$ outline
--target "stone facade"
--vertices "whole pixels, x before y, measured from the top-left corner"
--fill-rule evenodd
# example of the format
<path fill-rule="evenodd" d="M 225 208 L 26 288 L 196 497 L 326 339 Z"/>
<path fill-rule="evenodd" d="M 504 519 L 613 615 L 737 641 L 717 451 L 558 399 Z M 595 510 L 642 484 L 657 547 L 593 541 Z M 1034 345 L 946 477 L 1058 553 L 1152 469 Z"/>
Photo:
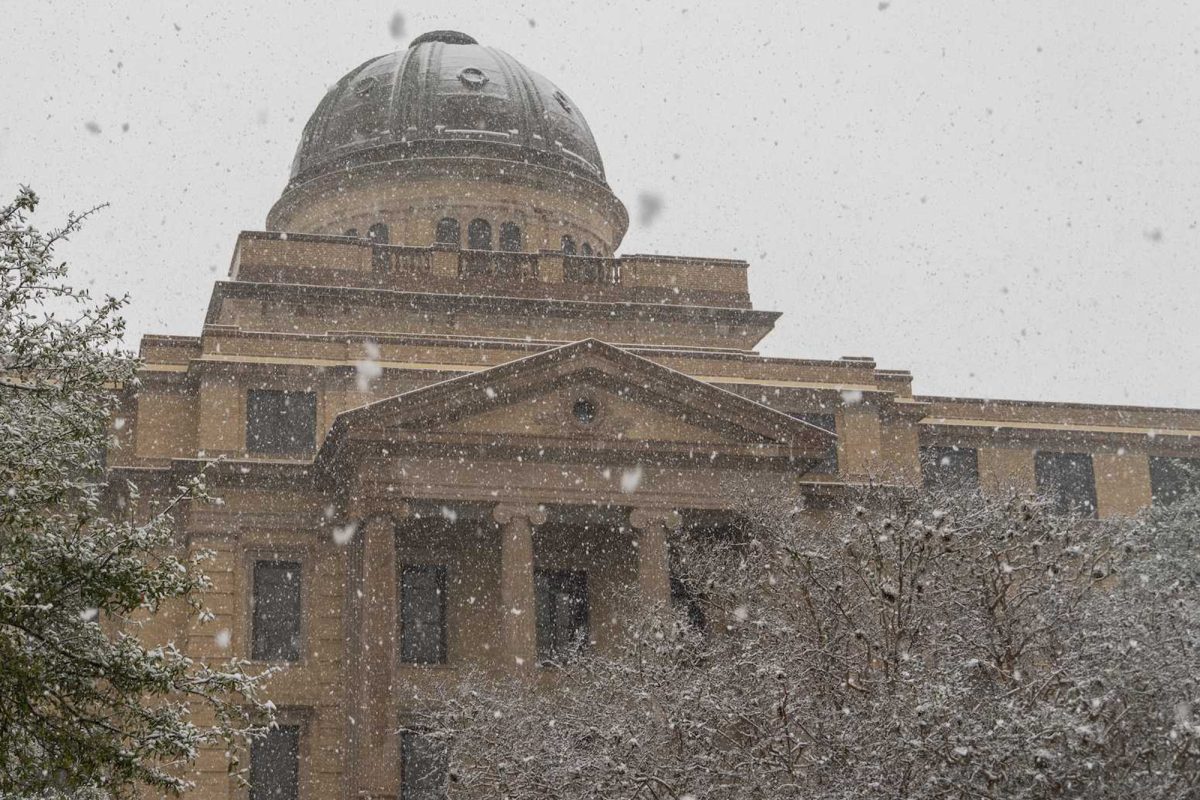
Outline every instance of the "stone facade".
<path fill-rule="evenodd" d="M 269 688 L 283 719 L 299 727 L 299 797 L 400 797 L 403 760 L 397 730 L 406 711 L 400 686 L 452 681 L 469 669 L 539 674 L 537 572 L 586 573 L 589 646 L 605 649 L 648 604 L 671 603 L 668 539 L 673 529 L 725 519 L 736 499 L 750 493 L 795 493 L 819 507 L 856 482 L 915 483 L 922 479 L 922 448 L 943 447 L 969 454 L 980 484 L 988 491 L 1037 488 L 1039 451 L 1089 455 L 1098 515 L 1133 514 L 1151 503 L 1151 457 L 1200 457 L 1200 411 L 918 396 L 907 372 L 879 369 L 869 357 L 828 360 L 765 358 L 754 350 L 779 315 L 751 307 L 745 262 L 711 258 L 571 255 L 558 248 L 563 230 L 613 253 L 625 228 L 624 210 L 568 192 L 558 215 L 544 176 L 467 186 L 451 158 L 444 178 L 380 183 L 378 165 L 338 173 L 350 188 L 343 200 L 294 185 L 272 219 L 295 220 L 295 230 L 242 233 L 236 244 L 228 280 L 217 282 L 199 337 L 149 336 L 142 341 L 142 384 L 127 394 L 110 466 L 153 496 L 220 456 L 209 472 L 222 504 L 193 508 L 179 521 L 185 547 L 215 551 L 208 604 L 218 619 L 200 627 L 165 613 L 151 622 L 144 635 L 183 642 L 195 657 L 253 656 L 256 563 L 286 564 L 298 570 L 300 620 L 295 658 L 259 660 L 286 666 Z M 413 663 L 401 653 L 404 569 L 435 566 L 442 581 L 444 656 L 436 663 Z M 520 252 L 497 252 L 435 242 L 436 223 L 449 213 L 476 218 L 486 206 L 526 227 Z M 220 751 L 199 758 L 194 796 L 206 800 L 239 796 Z M 389 226 L 389 243 L 329 233 L 343 225 L 364 228 L 379 219 Z M 254 417 L 259 407 L 277 409 L 271 420 Z"/>

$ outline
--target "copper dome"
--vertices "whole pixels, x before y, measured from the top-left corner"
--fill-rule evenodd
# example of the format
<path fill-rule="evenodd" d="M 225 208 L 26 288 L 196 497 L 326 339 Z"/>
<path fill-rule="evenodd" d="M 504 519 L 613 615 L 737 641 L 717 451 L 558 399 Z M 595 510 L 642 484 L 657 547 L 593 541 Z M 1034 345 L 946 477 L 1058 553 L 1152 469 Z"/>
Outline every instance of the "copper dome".
<path fill-rule="evenodd" d="M 291 184 L 303 183 L 326 173 L 374 163 L 413 159 L 455 157 L 497 159 L 544 166 L 606 185 L 601 156 L 581 111 L 556 85 L 500 50 L 483 46 L 466 34 L 452 31 L 436 31 L 417 37 L 406 50 L 375 57 L 345 75 L 327 93 L 305 127 L 291 170 Z"/>

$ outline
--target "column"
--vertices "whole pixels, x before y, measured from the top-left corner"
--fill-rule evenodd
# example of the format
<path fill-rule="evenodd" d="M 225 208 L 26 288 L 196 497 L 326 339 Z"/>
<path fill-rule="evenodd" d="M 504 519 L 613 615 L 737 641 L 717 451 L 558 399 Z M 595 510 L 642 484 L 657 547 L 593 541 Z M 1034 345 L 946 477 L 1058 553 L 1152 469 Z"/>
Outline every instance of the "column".
<path fill-rule="evenodd" d="M 546 516 L 544 510 L 534 506 L 518 506 L 500 504 L 493 510 L 493 517 L 500 526 L 500 559 L 501 651 L 498 661 L 502 669 L 523 671 L 532 669 L 536 663 L 536 614 L 534 584 L 534 556 L 532 536 L 533 527 L 544 523 Z"/>
<path fill-rule="evenodd" d="M 1094 453 L 1092 457 L 1099 517 L 1133 516 L 1151 504 L 1151 487 L 1148 456 L 1144 453 Z"/>
<path fill-rule="evenodd" d="M 631 511 L 629 517 L 630 525 L 637 533 L 636 545 L 637 551 L 637 588 L 644 608 L 651 613 L 671 608 L 671 592 L 668 541 L 669 532 L 678 528 L 681 522 L 680 514 L 670 509 L 646 509 L 636 508 Z"/>
<path fill-rule="evenodd" d="M 355 796 L 390 800 L 398 795 L 399 753 L 397 730 L 399 722 L 399 701 L 396 690 L 396 637 L 398 630 L 397 566 L 395 541 L 397 520 L 407 516 L 405 508 L 396 513 L 371 516 L 358 527 L 353 545 L 357 563 L 357 580 L 351 581 L 355 629 L 351 634 L 355 641 L 352 650 L 353 701 L 349 708 L 353 719 L 351 745 L 353 756 L 349 765 L 349 776 L 356 786 Z"/>
<path fill-rule="evenodd" d="M 1001 495 L 1011 492 L 1030 492 L 1036 490 L 1036 480 L 1034 451 L 1028 447 L 983 447 L 978 450 L 978 462 L 980 485 L 988 493 Z"/>

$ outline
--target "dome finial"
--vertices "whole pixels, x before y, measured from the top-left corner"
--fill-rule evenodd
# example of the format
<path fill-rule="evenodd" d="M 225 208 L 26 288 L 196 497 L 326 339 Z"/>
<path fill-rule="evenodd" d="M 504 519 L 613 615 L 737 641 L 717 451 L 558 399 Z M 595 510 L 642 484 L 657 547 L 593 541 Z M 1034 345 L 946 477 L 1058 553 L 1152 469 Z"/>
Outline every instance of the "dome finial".
<path fill-rule="evenodd" d="M 411 47 L 430 42 L 439 42 L 444 44 L 465 45 L 473 45 L 478 44 L 477 40 L 470 36 L 461 32 L 450 30 L 435 30 L 423 34 L 413 39 L 409 46 Z"/>

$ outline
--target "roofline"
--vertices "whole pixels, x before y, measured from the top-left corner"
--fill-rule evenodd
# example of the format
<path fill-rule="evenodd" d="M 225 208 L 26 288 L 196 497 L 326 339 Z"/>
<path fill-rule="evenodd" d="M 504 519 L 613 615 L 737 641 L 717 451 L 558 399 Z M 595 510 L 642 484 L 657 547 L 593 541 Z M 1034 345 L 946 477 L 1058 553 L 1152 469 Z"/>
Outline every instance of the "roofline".
<path fill-rule="evenodd" d="M 626 308 L 632 311 L 673 315 L 677 317 L 698 315 L 713 318 L 755 318 L 763 324 L 774 324 L 783 312 L 723 306 L 711 306 L 659 303 L 582 301 L 551 298 L 529 298 L 500 295 L 470 295 L 429 292 L 409 292 L 390 289 L 306 284 L 239 281 L 215 281 L 205 320 L 206 325 L 215 324 L 220 300 L 238 293 L 297 291 L 314 295 L 372 297 L 420 303 L 475 307 L 486 307 L 501 304 L 517 309 L 529 308 L 541 311 L 552 309 L 575 312 L 592 312 L 598 315 L 608 315 L 614 308 Z"/>
<path fill-rule="evenodd" d="M 1200 408 L 1144 405 L 1118 405 L 1097 403 L 1066 401 L 1050 401 L 995 398 L 980 398 L 922 395 L 914 395 L 912 399 L 917 402 L 930 403 L 955 403 L 993 405 L 1013 407 L 1028 407 L 1142 412 L 1155 411 L 1200 414 Z"/>

